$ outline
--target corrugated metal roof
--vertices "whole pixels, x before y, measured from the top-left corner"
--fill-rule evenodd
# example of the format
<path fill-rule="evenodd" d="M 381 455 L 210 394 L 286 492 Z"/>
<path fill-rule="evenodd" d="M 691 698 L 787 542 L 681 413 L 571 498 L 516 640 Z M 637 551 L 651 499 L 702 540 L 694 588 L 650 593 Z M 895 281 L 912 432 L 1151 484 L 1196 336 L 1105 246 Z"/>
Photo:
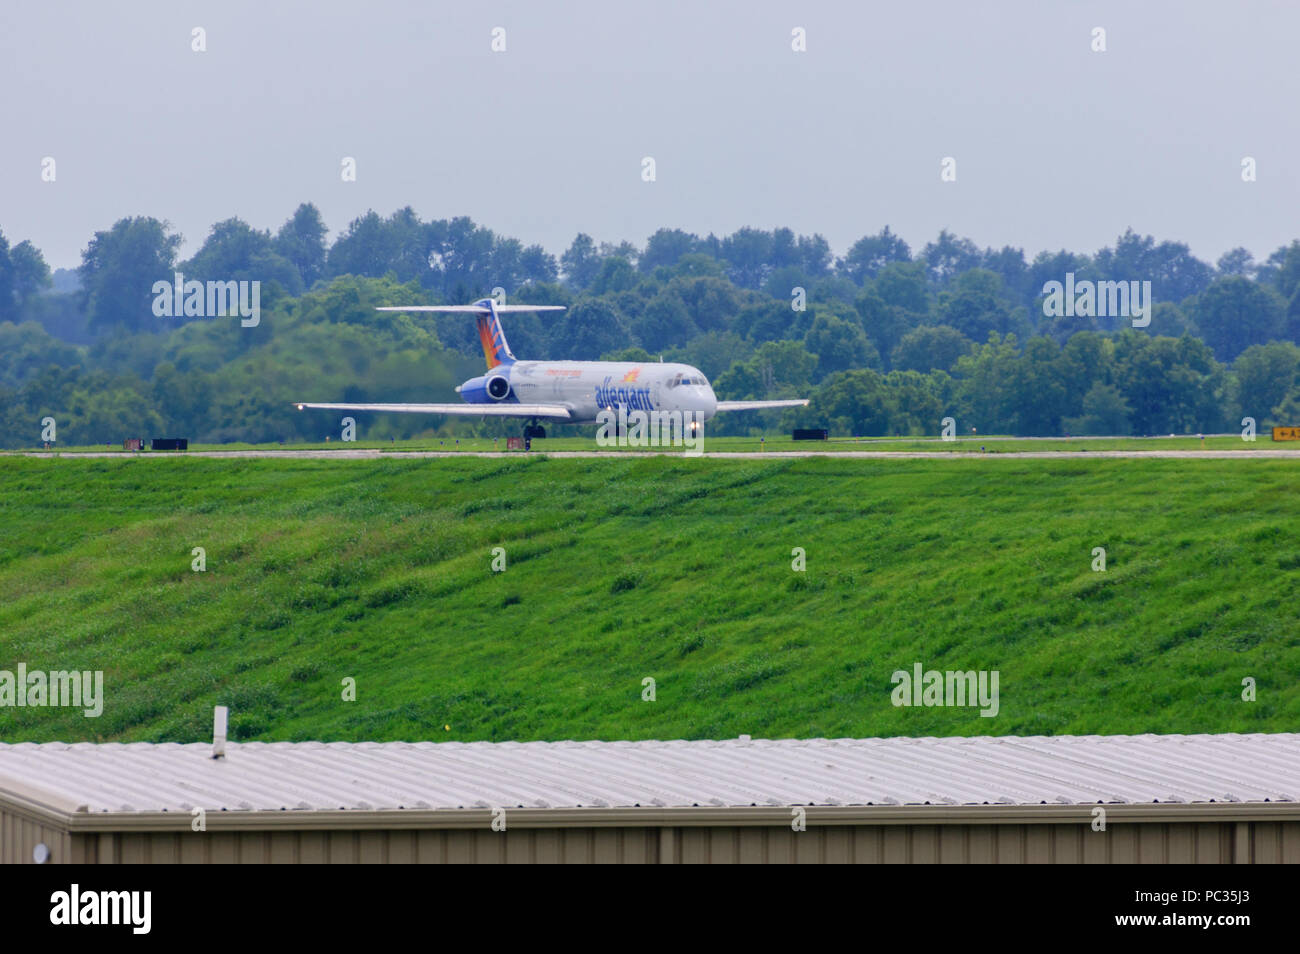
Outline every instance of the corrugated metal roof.
<path fill-rule="evenodd" d="M 88 744 L 42 743 L 0 744 L 0 787 L 28 788 L 97 814 L 176 811 L 385 810 L 420 809 L 813 806 L 996 805 L 1000 806 L 1295 801 L 1300 797 L 1300 734 L 1186 735 L 691 741 L 474 743 L 228 743 L 225 759 L 211 759 L 211 744 Z"/>

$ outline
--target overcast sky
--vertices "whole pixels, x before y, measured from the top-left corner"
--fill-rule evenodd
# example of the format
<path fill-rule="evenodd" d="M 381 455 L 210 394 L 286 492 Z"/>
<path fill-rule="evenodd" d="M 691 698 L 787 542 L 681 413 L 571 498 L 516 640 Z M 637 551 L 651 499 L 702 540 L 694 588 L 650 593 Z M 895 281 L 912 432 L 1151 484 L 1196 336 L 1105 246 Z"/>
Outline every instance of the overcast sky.
<path fill-rule="evenodd" d="M 181 255 L 193 254 L 213 223 L 233 215 L 274 231 L 303 200 L 316 203 L 334 234 L 371 207 L 384 215 L 409 203 L 424 219 L 461 215 L 559 255 L 578 232 L 641 244 L 659 226 L 723 235 L 746 225 L 825 234 L 836 253 L 887 224 L 918 249 L 945 227 L 984 245 L 1094 252 L 1128 228 L 1187 243 L 1208 261 L 1241 244 L 1261 258 L 1300 234 L 1299 2 L 1025 0 L 1021 2 L 519 2 L 90 2 L 4 3 L 0 11 L 0 227 L 11 243 L 31 238 L 54 268 L 75 266 L 91 234 L 130 214 L 164 218 L 186 237 Z M 940 161 L 954 156 L 958 181 L 941 182 Z M 357 182 L 340 181 L 344 156 L 356 158 Z M 1258 182 L 1242 182 L 1241 160 L 1257 160 Z M 1107 52 L 1092 53 L 1092 29 L 1105 27 Z M 193 27 L 206 30 L 207 52 L 191 51 Z M 793 28 L 806 29 L 807 52 L 791 51 Z M 57 181 L 41 182 L 41 161 L 55 158 Z M 506 52 L 491 51 L 492 29 L 505 27 Z M 641 181 L 645 156 L 655 158 L 657 181 Z"/>

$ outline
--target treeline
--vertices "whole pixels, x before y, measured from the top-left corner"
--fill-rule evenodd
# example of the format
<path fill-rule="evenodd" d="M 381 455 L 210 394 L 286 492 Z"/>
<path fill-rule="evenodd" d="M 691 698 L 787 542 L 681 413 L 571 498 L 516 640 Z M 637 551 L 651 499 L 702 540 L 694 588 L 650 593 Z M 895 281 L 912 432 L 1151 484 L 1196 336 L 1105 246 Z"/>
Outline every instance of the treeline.
<path fill-rule="evenodd" d="M 90 444 L 167 434 L 203 441 L 317 440 L 336 429 L 332 417 L 293 412 L 292 401 L 454 400 L 452 386 L 483 368 L 473 323 L 455 316 L 380 314 L 378 304 L 464 303 L 501 289 L 511 301 L 569 306 L 557 316 L 511 315 L 505 330 L 519 357 L 681 360 L 700 366 L 724 399 L 812 396 L 812 407 L 795 412 L 722 416 L 711 433 L 737 433 L 815 423 L 845 434 L 935 434 L 944 416 L 955 416 L 963 432 L 1030 435 L 1195 433 L 1238 429 L 1243 415 L 1270 423 L 1300 424 L 1300 241 L 1278 249 L 1261 264 L 1238 248 L 1209 266 L 1182 245 L 1128 232 L 1098 253 L 1043 252 L 1029 262 L 1019 248 L 984 249 L 946 232 L 916 252 L 887 227 L 835 257 L 824 237 L 747 228 L 723 238 L 661 228 L 642 246 L 600 243 L 581 233 L 559 258 L 461 218 L 424 222 L 410 209 L 358 218 L 331 244 L 317 209 L 305 203 L 274 234 L 233 219 L 217 223 L 190 260 L 177 261 L 181 238 L 164 222 L 145 217 L 124 219 L 91 238 L 76 272 L 52 273 L 32 243 L 0 241 L 0 440 L 9 447 L 37 444 L 41 417 L 55 417 L 61 444 Z M 180 271 L 188 281 L 261 281 L 261 322 L 250 328 L 231 318 L 168 318 L 155 315 L 153 286 Z M 1048 317 L 1042 304 L 1045 283 L 1073 280 L 1149 282 L 1154 303 L 1149 327 L 1134 329 L 1128 316 Z M 512 434 L 515 424 L 384 415 L 362 420 L 363 436 L 388 438 L 435 432 Z"/>

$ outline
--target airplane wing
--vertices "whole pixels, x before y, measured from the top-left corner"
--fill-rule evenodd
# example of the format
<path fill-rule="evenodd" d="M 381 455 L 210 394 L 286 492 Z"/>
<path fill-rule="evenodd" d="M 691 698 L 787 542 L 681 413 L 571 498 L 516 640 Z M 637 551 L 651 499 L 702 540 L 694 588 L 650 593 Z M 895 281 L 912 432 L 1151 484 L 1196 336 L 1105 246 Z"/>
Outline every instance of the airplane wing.
<path fill-rule="evenodd" d="M 490 314 L 490 310 L 486 307 L 478 305 L 465 305 L 441 306 L 392 306 L 376 307 L 376 311 L 409 313 L 413 312 L 462 313 L 483 315 Z M 494 310 L 498 313 L 558 311 L 565 310 L 565 306 L 496 305 Z"/>
<path fill-rule="evenodd" d="M 296 403 L 297 410 L 316 409 L 435 414 L 469 416 L 540 418 L 568 420 L 572 417 L 570 410 L 561 405 L 523 404 L 471 404 L 463 403 L 441 404 L 352 404 L 330 403 Z"/>
<path fill-rule="evenodd" d="M 778 408 L 799 407 L 809 405 L 809 399 L 794 399 L 792 400 L 751 401 L 717 401 L 716 408 L 717 412 Z"/>

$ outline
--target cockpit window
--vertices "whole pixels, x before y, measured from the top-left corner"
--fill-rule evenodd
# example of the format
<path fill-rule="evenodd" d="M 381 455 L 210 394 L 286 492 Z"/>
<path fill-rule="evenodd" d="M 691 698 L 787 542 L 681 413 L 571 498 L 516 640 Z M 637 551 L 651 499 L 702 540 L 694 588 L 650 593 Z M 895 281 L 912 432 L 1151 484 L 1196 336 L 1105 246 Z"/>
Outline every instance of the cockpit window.
<path fill-rule="evenodd" d="M 668 386 L 671 388 L 688 385 L 701 386 L 707 386 L 709 382 L 701 375 L 692 375 L 679 373 L 670 381 Z"/>

